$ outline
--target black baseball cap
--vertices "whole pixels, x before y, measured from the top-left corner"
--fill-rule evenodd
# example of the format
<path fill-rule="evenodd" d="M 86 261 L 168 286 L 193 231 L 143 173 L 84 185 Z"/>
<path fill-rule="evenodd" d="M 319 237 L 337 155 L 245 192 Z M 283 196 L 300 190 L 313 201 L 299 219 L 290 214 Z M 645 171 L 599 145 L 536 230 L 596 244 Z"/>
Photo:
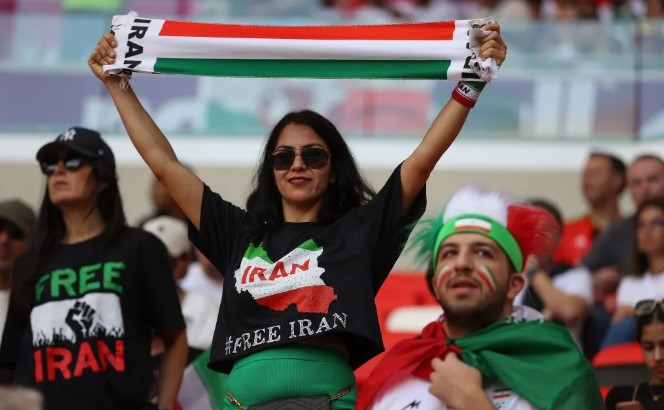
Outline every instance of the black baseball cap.
<path fill-rule="evenodd" d="M 115 161 L 113 153 L 111 149 L 102 138 L 99 132 L 81 127 L 72 127 L 56 137 L 54 141 L 46 144 L 39 149 L 36 155 L 36 159 L 42 163 L 54 157 L 60 148 L 66 148 L 98 163 L 106 167 L 113 174 L 115 174 Z"/>

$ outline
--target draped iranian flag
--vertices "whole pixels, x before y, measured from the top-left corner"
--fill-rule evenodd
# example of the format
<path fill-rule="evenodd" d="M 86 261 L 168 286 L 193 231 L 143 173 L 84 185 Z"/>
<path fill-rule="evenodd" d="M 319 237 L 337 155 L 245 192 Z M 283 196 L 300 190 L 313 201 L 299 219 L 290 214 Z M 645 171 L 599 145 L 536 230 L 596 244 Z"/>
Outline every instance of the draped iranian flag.
<path fill-rule="evenodd" d="M 116 64 L 104 66 L 105 73 L 128 76 L 133 72 L 245 77 L 357 78 L 443 79 L 481 81 L 486 79 L 482 72 L 491 69 L 492 59 L 482 61 L 476 57 L 474 52 L 481 36 L 481 25 L 492 20 L 463 20 L 443 22 L 356 26 L 267 26 L 184 22 L 147 18 L 132 13 L 113 17 L 112 28 L 118 42 Z"/>

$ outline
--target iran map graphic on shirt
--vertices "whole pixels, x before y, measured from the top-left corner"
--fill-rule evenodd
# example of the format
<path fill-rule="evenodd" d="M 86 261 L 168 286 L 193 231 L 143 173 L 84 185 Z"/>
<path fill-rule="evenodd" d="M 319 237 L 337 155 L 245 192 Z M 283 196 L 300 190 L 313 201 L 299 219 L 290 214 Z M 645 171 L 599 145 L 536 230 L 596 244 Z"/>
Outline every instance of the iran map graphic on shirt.
<path fill-rule="evenodd" d="M 276 311 L 282 311 L 295 304 L 298 312 L 305 313 L 328 313 L 330 303 L 337 298 L 333 288 L 326 285 L 320 277 L 326 270 L 318 265 L 318 258 L 323 252 L 323 248 L 317 246 L 313 240 L 308 240 L 274 263 L 261 246 L 255 247 L 250 244 L 246 251 L 239 268 L 235 271 L 236 289 L 238 293 L 248 291 L 257 303 Z"/>

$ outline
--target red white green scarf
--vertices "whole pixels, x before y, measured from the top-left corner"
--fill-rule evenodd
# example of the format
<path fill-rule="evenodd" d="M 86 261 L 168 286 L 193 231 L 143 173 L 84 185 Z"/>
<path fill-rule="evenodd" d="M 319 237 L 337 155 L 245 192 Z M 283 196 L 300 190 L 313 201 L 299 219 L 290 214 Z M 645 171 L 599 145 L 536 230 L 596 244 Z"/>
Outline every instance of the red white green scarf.
<path fill-rule="evenodd" d="M 570 409 L 599 410 L 603 408 L 603 402 L 591 367 L 569 334 L 568 330 L 561 325 L 546 321 L 518 319 L 512 316 L 489 327 L 458 339 L 447 338 L 441 319 L 426 326 L 421 335 L 414 339 L 403 340 L 390 349 L 374 369 L 368 380 L 359 393 L 356 409 L 367 409 L 386 381 L 401 370 L 415 365 L 414 376 L 427 380 L 432 370 L 430 363 L 434 357 L 443 357 L 451 351 L 456 352 L 465 363 L 478 369 L 485 376 L 494 380 L 498 380 L 537 408 L 545 410 Z"/>
<path fill-rule="evenodd" d="M 133 13 L 113 17 L 112 29 L 118 42 L 116 64 L 103 66 L 106 73 L 129 77 L 132 72 L 244 77 L 358 78 L 445 79 L 454 80 L 489 81 L 497 76 L 497 67 L 493 59 L 481 60 L 475 56 L 479 51 L 479 39 L 488 33 L 480 27 L 492 19 L 423 23 L 356 26 L 266 26 L 185 22 L 140 17 Z"/>

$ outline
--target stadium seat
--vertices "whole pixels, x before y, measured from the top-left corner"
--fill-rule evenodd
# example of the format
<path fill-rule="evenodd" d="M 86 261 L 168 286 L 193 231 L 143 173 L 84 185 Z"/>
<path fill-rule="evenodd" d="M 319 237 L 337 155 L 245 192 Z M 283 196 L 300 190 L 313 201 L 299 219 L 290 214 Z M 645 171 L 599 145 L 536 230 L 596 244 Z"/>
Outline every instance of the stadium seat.
<path fill-rule="evenodd" d="M 628 343 L 608 347 L 599 351 L 592 360 L 592 364 L 595 371 L 596 378 L 604 397 L 605 397 L 611 387 L 618 385 L 635 385 L 647 381 L 649 377 L 648 371 L 644 364 L 643 354 L 639 343 Z"/>

